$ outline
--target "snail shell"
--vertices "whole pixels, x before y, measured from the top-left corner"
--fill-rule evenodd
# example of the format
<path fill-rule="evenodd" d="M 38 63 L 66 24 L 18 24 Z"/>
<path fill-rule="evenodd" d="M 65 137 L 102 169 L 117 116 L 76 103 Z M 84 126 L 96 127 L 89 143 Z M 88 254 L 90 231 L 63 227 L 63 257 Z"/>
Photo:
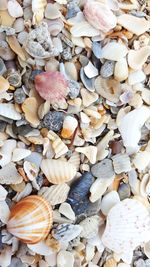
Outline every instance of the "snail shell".
<path fill-rule="evenodd" d="M 12 208 L 8 222 L 7 227 L 8 231 L 22 241 L 23 243 L 32 244 L 38 243 L 39 241 L 44 240 L 49 233 L 50 230 L 52 225 L 52 209 L 50 205 L 44 198 L 40 196 L 33 195 L 25 198 L 20 201 Z"/>

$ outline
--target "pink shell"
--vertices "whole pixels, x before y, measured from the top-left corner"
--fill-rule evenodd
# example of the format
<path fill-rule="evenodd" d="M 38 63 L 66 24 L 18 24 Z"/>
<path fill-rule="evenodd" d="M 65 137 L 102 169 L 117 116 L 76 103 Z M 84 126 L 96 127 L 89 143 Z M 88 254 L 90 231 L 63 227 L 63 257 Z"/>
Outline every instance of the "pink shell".
<path fill-rule="evenodd" d="M 113 13 L 105 4 L 92 1 L 87 1 L 85 4 L 83 12 L 86 19 L 92 26 L 99 30 L 103 32 L 108 32 L 108 31 L 116 26 L 117 21 L 116 17 Z"/>
<path fill-rule="evenodd" d="M 47 72 L 43 72 L 35 77 L 35 87 L 37 91 L 42 98 L 51 102 L 51 104 L 54 104 L 61 100 L 63 100 L 67 95 L 69 90 L 68 89 L 68 83 L 64 76 L 64 75 L 57 71 L 51 72 L 53 71 L 45 71 Z"/>

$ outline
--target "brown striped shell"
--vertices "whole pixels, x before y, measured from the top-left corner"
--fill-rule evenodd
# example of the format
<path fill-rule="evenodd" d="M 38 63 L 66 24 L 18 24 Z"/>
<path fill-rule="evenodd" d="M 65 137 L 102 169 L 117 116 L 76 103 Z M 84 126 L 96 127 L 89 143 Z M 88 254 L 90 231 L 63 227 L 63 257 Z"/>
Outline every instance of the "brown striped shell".
<path fill-rule="evenodd" d="M 11 210 L 10 215 L 7 226 L 7 230 L 13 235 L 23 242 L 23 243 L 32 244 L 38 243 L 40 241 L 45 239 L 49 233 L 50 230 L 52 226 L 52 209 L 50 205 L 44 198 L 40 196 L 33 195 L 25 198 L 20 201 L 15 205 L 13 207 Z"/>

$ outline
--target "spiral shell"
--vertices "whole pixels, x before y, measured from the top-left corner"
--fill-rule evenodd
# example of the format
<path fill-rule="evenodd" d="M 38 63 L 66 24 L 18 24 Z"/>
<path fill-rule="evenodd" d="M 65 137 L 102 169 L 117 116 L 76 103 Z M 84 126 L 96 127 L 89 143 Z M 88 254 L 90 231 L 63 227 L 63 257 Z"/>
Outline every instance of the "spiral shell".
<path fill-rule="evenodd" d="M 49 233 L 50 229 L 52 225 L 52 210 L 50 205 L 44 198 L 40 196 L 33 195 L 25 198 L 20 201 L 13 207 L 11 211 L 9 221 L 8 219 L 7 229 L 10 233 L 22 241 L 23 243 L 32 244 L 38 243 L 39 241 L 44 240 Z"/>

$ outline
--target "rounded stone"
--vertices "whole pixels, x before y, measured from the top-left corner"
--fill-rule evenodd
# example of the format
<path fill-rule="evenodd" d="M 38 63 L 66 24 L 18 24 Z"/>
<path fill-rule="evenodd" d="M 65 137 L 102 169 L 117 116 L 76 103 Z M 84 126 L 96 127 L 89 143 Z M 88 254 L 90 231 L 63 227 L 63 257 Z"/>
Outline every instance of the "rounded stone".
<path fill-rule="evenodd" d="M 107 60 L 102 66 L 100 71 L 100 75 L 104 78 L 108 78 L 112 76 L 114 72 L 115 62 L 113 61 Z"/>
<path fill-rule="evenodd" d="M 79 94 L 80 90 L 80 86 L 79 83 L 73 80 L 69 80 L 68 84 L 69 90 L 69 94 L 67 95 L 69 95 L 71 99 L 75 99 Z"/>
<path fill-rule="evenodd" d="M 14 99 L 15 103 L 21 104 L 25 101 L 26 97 L 26 96 L 22 88 L 19 88 L 15 90 L 14 95 Z"/>
<path fill-rule="evenodd" d="M 56 131 L 56 132 L 61 130 L 61 129 L 63 125 L 64 118 L 64 114 L 63 112 L 55 111 L 49 111 L 44 117 L 43 119 L 42 126 L 49 129 L 49 130 Z"/>

